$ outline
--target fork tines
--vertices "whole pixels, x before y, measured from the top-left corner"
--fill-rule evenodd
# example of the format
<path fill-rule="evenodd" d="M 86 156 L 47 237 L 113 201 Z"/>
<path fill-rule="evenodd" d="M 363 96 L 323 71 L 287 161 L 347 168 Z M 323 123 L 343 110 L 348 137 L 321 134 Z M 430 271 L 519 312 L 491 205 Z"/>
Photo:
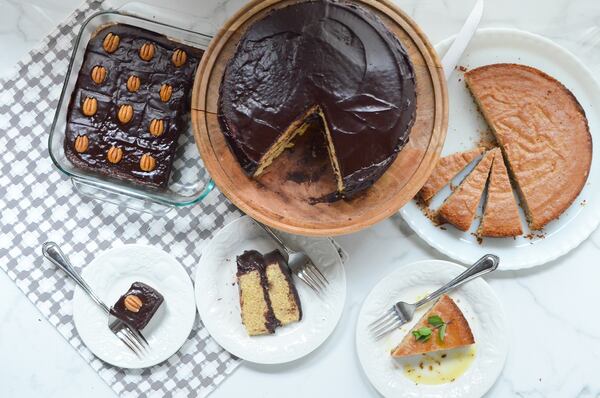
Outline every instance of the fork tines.
<path fill-rule="evenodd" d="M 402 325 L 403 320 L 394 307 L 392 307 L 380 317 L 376 320 L 372 322 L 369 326 L 370 331 L 376 340 L 380 339 L 382 337 L 394 329 L 395 329 Z"/>
<path fill-rule="evenodd" d="M 148 354 L 149 345 L 147 341 L 144 337 L 138 330 L 132 329 L 125 324 L 118 324 L 114 326 L 113 333 L 133 352 L 139 357 L 143 357 L 147 352 Z"/>
<path fill-rule="evenodd" d="M 312 262 L 313 261 L 308 261 L 305 265 L 298 270 L 297 276 L 318 294 L 323 293 L 329 283 L 325 276 L 322 273 Z"/>

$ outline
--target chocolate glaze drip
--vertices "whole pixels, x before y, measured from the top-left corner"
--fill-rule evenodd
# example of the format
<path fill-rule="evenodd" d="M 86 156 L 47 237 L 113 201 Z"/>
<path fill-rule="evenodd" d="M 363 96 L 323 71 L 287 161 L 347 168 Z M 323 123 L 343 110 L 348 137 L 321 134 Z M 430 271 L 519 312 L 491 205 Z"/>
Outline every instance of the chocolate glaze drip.
<path fill-rule="evenodd" d="M 315 105 L 324 113 L 332 138 L 345 186 L 345 192 L 338 196 L 351 197 L 372 185 L 392 163 L 400 149 L 406 144 L 415 117 L 416 101 L 414 72 L 406 51 L 398 40 L 374 14 L 352 4 L 330 0 L 317 0 L 296 4 L 275 10 L 249 28 L 238 45 L 235 54 L 227 65 L 220 90 L 219 109 L 219 120 L 230 147 L 247 174 L 251 175 L 256 171 L 260 159 L 285 130 Z"/>
<path fill-rule="evenodd" d="M 153 288 L 141 282 L 134 282 L 126 293 L 122 296 L 119 299 L 111 309 L 111 312 L 120 319 L 124 320 L 130 324 L 133 327 L 140 330 L 146 326 L 152 318 L 164 300 L 163 296 Z M 125 298 L 130 295 L 136 295 L 142 302 L 142 306 L 138 312 L 133 312 L 126 309 L 124 304 Z"/>
<path fill-rule="evenodd" d="M 188 120 L 189 94 L 197 65 L 204 51 L 172 41 L 161 35 L 133 26 L 118 24 L 99 30 L 88 44 L 82 66 L 70 101 L 64 148 L 67 158 L 78 167 L 98 173 L 153 187 L 166 188 L 171 171 L 179 135 L 187 128 Z M 94 116 L 89 117 L 82 114 L 81 105 L 87 96 L 98 100 L 98 110 Z M 116 51 L 110 54 L 103 49 L 103 39 L 110 32 L 119 36 L 120 44 Z M 116 115 L 121 104 L 130 104 L 134 111 L 133 119 L 127 124 L 120 123 Z M 112 164 L 107 161 L 106 154 L 112 145 L 120 146 L 123 150 L 123 158 L 118 164 Z M 139 56 L 139 48 L 146 42 L 154 43 L 156 52 L 150 61 L 144 61 Z M 160 137 L 149 134 L 148 127 L 152 119 L 164 119 L 165 131 Z M 139 161 L 144 153 L 149 153 L 156 161 L 156 168 L 148 172 L 140 170 Z M 172 52 L 178 48 L 187 52 L 187 62 L 177 69 L 171 60 Z M 77 135 L 88 135 L 90 147 L 83 153 L 76 152 L 73 148 Z M 107 69 L 106 79 L 99 85 L 91 79 L 91 71 L 97 64 Z M 126 83 L 131 74 L 140 77 L 141 83 L 138 91 L 129 93 Z M 171 99 L 164 103 L 160 98 L 160 87 L 166 83 L 173 87 Z"/>

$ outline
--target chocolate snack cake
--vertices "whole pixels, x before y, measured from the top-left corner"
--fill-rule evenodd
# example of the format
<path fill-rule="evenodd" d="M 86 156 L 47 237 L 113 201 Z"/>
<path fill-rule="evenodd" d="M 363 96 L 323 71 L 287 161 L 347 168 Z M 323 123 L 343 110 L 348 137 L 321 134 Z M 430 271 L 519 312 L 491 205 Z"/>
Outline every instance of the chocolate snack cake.
<path fill-rule="evenodd" d="M 196 68 L 204 51 L 172 41 L 161 35 L 133 26 L 119 24 L 106 27 L 96 33 L 87 46 L 83 63 L 70 101 L 64 146 L 66 157 L 75 165 L 83 169 L 151 187 L 163 189 L 167 187 L 179 136 L 187 127 L 189 96 Z"/>
<path fill-rule="evenodd" d="M 283 151 L 293 145 L 294 138 L 305 133 L 312 126 L 316 126 L 326 138 L 331 163 L 337 182 L 335 199 L 352 197 L 371 186 L 387 169 L 407 142 L 415 118 L 416 102 L 415 79 L 412 64 L 402 44 L 378 17 L 365 9 L 343 1 L 318 0 L 302 2 L 274 10 L 248 28 L 227 65 L 220 88 L 218 115 L 222 130 L 233 153 L 246 173 L 254 177 L 260 176 Z"/>
<path fill-rule="evenodd" d="M 140 330 L 146 327 L 161 305 L 164 300 L 163 296 L 153 288 L 141 282 L 134 282 L 126 293 L 122 295 L 111 309 L 111 312 L 120 319 L 125 321 L 135 328 Z"/>

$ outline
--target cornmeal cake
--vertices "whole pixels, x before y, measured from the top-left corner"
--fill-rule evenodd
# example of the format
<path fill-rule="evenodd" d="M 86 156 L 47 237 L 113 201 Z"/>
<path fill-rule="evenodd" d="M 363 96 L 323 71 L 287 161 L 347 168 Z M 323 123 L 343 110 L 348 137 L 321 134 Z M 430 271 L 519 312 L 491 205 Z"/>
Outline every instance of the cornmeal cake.
<path fill-rule="evenodd" d="M 507 237 L 516 236 L 522 234 L 521 220 L 501 150 L 497 148 L 493 150 L 495 152 L 493 164 L 490 174 L 486 199 L 482 221 L 478 230 L 478 235 L 488 237 Z"/>
<path fill-rule="evenodd" d="M 220 87 L 218 113 L 221 128 L 234 155 L 248 176 L 259 177 L 284 150 L 292 145 L 295 137 L 305 133 L 309 126 L 316 126 L 325 137 L 333 171 L 337 180 L 337 191 L 329 195 L 333 200 L 352 197 L 370 187 L 386 171 L 408 139 L 416 114 L 416 88 L 414 70 L 406 50 L 399 40 L 375 14 L 359 6 L 340 1 L 316 0 L 295 3 L 272 11 L 245 31 L 226 67 Z"/>
<path fill-rule="evenodd" d="M 503 151 L 510 174 L 514 181 L 531 229 L 538 230 L 559 216 L 571 205 L 582 189 L 588 177 L 592 158 L 592 139 L 584 111 L 572 93 L 558 81 L 541 71 L 531 67 L 517 64 L 494 64 L 473 69 L 465 74 L 465 80 L 484 117 L 491 128 Z"/>
<path fill-rule="evenodd" d="M 473 170 L 444 202 L 437 213 L 440 220 L 451 224 L 458 229 L 464 231 L 469 230 L 474 218 L 485 187 L 495 154 L 493 150 L 487 152 Z"/>
<path fill-rule="evenodd" d="M 419 192 L 420 197 L 424 202 L 428 202 L 435 194 L 445 186 L 460 172 L 477 157 L 486 150 L 482 147 L 468 151 L 455 153 L 445 157 L 441 158 L 429 178 Z"/>
<path fill-rule="evenodd" d="M 462 312 L 451 298 L 447 295 L 443 295 L 433 306 L 417 323 L 413 328 L 395 348 L 391 351 L 391 355 L 395 357 L 404 357 L 457 348 L 467 346 L 475 343 L 473 335 L 470 327 Z M 418 331 L 424 327 L 430 330 L 431 334 L 421 333 Z M 443 333 L 440 333 L 440 328 L 445 324 Z M 438 317 L 435 322 L 431 318 Z"/>

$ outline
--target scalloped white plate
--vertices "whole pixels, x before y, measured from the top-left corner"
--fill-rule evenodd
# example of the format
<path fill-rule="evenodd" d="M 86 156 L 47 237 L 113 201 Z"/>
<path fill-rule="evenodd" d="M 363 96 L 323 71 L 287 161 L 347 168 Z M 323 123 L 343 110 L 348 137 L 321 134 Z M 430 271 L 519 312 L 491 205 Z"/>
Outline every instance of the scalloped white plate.
<path fill-rule="evenodd" d="M 584 241 L 596 228 L 600 220 L 600 200 L 598 193 L 598 184 L 600 161 L 600 145 L 595 142 L 590 174 L 584 188 L 572 205 L 556 220 L 547 225 L 543 232 L 543 237 L 525 238 L 485 238 L 480 245 L 472 234 L 480 223 L 476 219 L 471 230 L 465 233 L 445 224 L 446 231 L 434 226 L 413 201 L 401 209 L 400 214 L 416 233 L 430 245 L 444 254 L 464 264 L 471 264 L 486 253 L 493 253 L 501 257 L 500 270 L 512 270 L 528 268 L 543 264 L 564 255 Z M 479 29 L 458 64 L 469 69 L 488 64 L 506 62 L 519 63 L 535 67 L 556 78 L 572 91 L 585 110 L 593 140 L 597 139 L 600 132 L 600 87 L 586 67 L 572 54 L 552 41 L 537 35 L 512 29 L 493 29 Z M 442 156 L 475 147 L 481 137 L 480 132 L 488 129 L 465 85 L 462 72 L 455 72 L 447 83 L 450 101 L 449 128 Z M 436 210 L 451 191 L 447 187 L 434 197 L 431 207 Z M 448 39 L 435 46 L 440 54 L 444 54 L 452 40 Z M 452 181 L 457 185 L 472 166 Z M 525 234 L 530 232 L 523 222 Z"/>
<path fill-rule="evenodd" d="M 110 307 L 136 280 L 145 283 L 154 288 L 163 295 L 164 301 L 151 321 L 142 332 L 150 344 L 149 353 L 140 359 L 123 344 L 108 328 L 108 317 L 78 286 L 75 291 L 73 303 L 73 319 L 78 332 L 86 346 L 99 358 L 108 363 L 122 368 L 137 369 L 153 366 L 166 360 L 178 351 L 188 338 L 196 318 L 193 289 L 190 277 L 178 261 L 169 254 L 152 246 L 129 244 L 104 251 L 82 270 L 82 275 L 100 298 Z"/>
<path fill-rule="evenodd" d="M 453 291 L 449 294 L 463 312 L 472 330 L 475 340 L 475 358 L 466 371 L 453 382 L 435 385 L 417 384 L 405 376 L 404 370 L 390 354 L 391 349 L 396 346 L 431 305 L 425 306 L 417 311 L 413 321 L 377 341 L 368 333 L 368 325 L 398 300 L 413 302 L 438 288 L 462 272 L 465 268 L 454 263 L 438 260 L 426 260 L 402 266 L 382 279 L 372 290 L 364 301 L 358 317 L 356 329 L 356 349 L 362 367 L 367 377 L 375 388 L 386 398 L 460 398 L 481 397 L 489 390 L 499 376 L 503 368 L 508 350 L 508 331 L 506 319 L 501 304 L 491 287 L 481 278 L 472 281 Z"/>
<path fill-rule="evenodd" d="M 346 294 L 346 283 L 344 267 L 337 249 L 329 239 L 304 237 L 281 233 L 291 247 L 304 249 L 330 282 L 325 294 L 319 297 L 294 276 L 303 312 L 303 316 L 301 321 L 278 328 L 274 334 L 261 336 L 249 336 L 241 322 L 238 287 L 236 281 L 236 256 L 247 250 L 255 249 L 262 253 L 276 249 L 275 244 L 248 216 L 244 216 L 223 227 L 213 238 L 204 250 L 196 272 L 195 283 L 196 302 L 202 321 L 213 338 L 225 349 L 237 357 L 256 363 L 269 364 L 278 364 L 295 360 L 308 354 L 320 346 L 335 329 L 343 310 Z"/>

